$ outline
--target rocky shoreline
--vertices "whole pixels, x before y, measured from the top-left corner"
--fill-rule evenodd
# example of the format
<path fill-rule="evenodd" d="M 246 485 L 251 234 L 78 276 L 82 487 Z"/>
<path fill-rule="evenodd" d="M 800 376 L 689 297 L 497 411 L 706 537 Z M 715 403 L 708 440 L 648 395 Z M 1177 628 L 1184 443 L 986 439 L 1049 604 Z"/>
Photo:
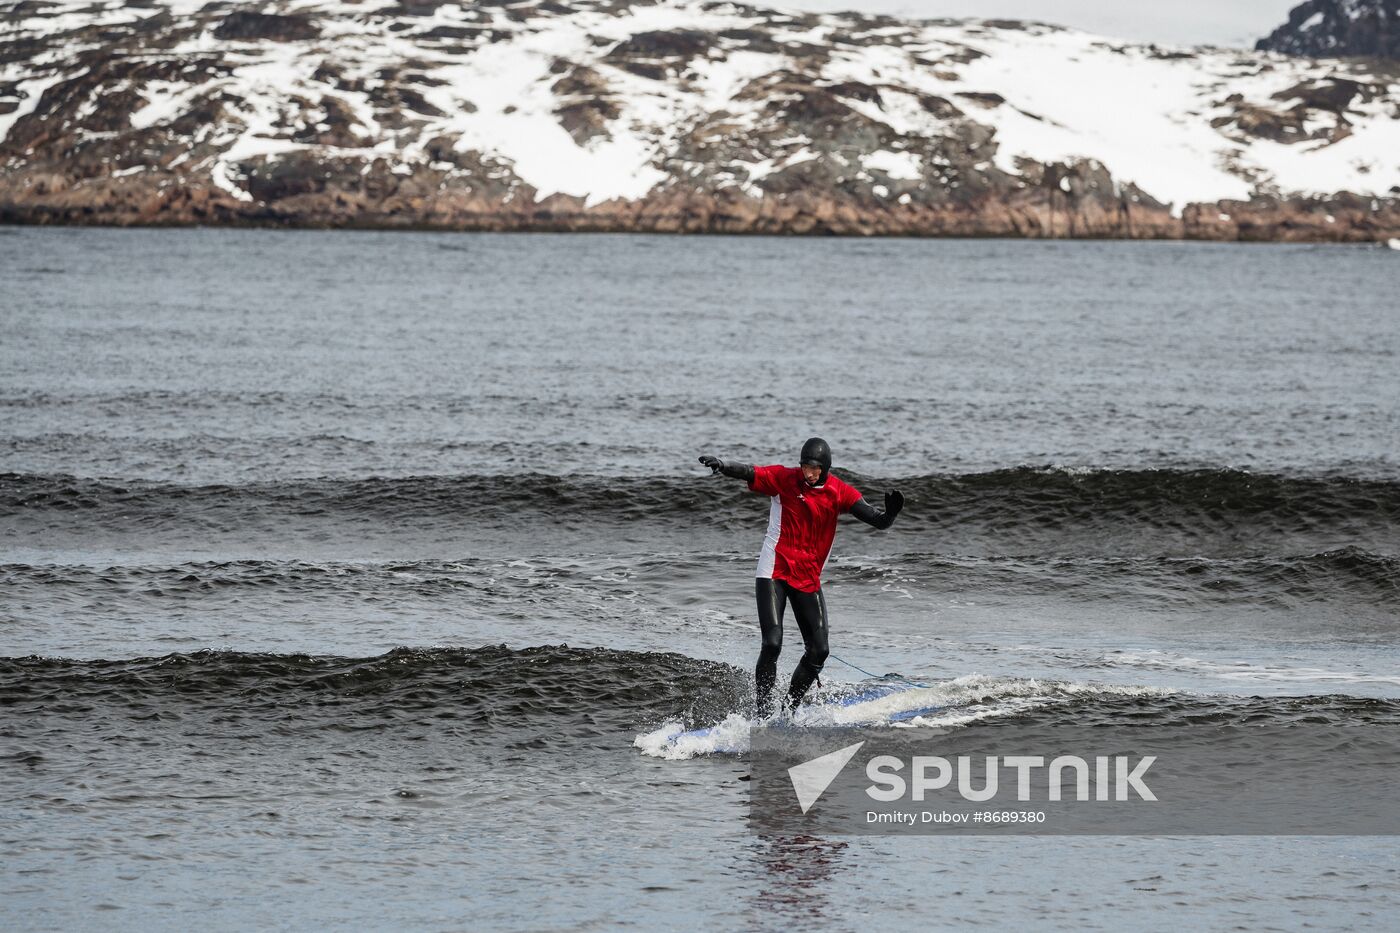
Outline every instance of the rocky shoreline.
<path fill-rule="evenodd" d="M 325 192 L 298 197 L 295 202 L 247 203 L 213 186 L 184 186 L 117 179 L 94 181 L 75 187 L 58 185 L 32 194 L 9 191 L 0 181 L 0 223 L 14 225 L 147 226 L 223 226 L 280 228 L 538 232 L 630 232 L 634 233 L 1203 240 L 1207 241 L 1348 243 L 1381 242 L 1400 237 L 1400 200 L 1342 196 L 1333 199 L 1229 201 L 1190 205 L 1177 217 L 1163 207 L 1045 188 L 1021 191 L 1014 199 L 937 206 L 877 204 L 798 191 L 779 198 L 754 198 L 734 193 L 676 193 L 651 196 L 636 202 L 614 201 L 588 207 L 582 198 L 556 194 L 531 204 L 449 192 L 427 196 L 407 188 L 372 200 L 357 192 Z"/>

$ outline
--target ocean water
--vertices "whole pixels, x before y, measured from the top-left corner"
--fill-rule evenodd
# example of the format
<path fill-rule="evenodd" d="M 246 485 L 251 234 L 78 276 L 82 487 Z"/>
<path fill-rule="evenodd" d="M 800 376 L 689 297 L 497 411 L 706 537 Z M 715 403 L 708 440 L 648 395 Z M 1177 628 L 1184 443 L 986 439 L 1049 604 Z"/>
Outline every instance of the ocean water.
<path fill-rule="evenodd" d="M 1321 721 L 1395 728 L 1400 700 L 1400 254 L 1379 248 L 1321 246 L 0 228 L 0 899 L 10 929 L 605 929 L 673 924 L 762 929 L 1046 925 L 1101 929 L 1390 929 L 1400 915 L 1400 854 L 1384 838 L 777 838 L 749 832 L 743 754 L 665 755 L 657 736 L 746 712 L 758 639 L 751 580 L 768 504 L 696 463 L 700 454 L 788 464 L 812 433 L 832 442 L 837 472 L 873 498 L 899 487 L 907 510 L 886 533 L 844 519 L 825 575 L 833 644 L 819 697 L 888 672 L 928 682 L 960 729 L 991 719 L 1180 722 Z M 791 630 L 780 678 L 801 653 Z"/>

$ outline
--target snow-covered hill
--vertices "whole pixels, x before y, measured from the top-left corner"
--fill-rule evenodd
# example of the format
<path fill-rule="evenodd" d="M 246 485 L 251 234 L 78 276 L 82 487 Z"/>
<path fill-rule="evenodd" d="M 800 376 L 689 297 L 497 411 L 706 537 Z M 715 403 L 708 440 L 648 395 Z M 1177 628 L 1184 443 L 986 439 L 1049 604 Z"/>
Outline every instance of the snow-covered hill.
<path fill-rule="evenodd" d="M 1400 234 L 1400 77 L 1377 66 L 1217 49 L 1182 50 L 1130 44 L 1041 24 L 992 21 L 925 21 L 780 12 L 728 3 L 381 0 L 58 2 L 24 0 L 0 4 L 0 217 L 12 220 L 127 223 L 250 222 L 489 227 L 1165 236 L 1375 238 Z"/>

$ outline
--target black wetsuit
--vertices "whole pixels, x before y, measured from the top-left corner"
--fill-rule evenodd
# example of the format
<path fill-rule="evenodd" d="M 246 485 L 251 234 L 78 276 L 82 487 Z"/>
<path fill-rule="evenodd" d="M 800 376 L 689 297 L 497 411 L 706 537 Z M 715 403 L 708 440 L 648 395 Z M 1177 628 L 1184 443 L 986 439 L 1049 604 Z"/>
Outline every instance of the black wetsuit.
<path fill-rule="evenodd" d="M 757 605 L 762 641 L 755 672 L 755 681 L 758 712 L 761 717 L 771 714 L 772 692 L 776 682 L 776 663 L 782 648 L 784 607 L 790 602 L 804 642 L 804 653 L 792 675 L 787 702 L 790 707 L 796 706 L 819 675 L 829 654 L 828 641 L 828 619 L 824 595 L 820 588 L 812 593 L 801 592 L 785 581 L 768 578 L 756 578 Z"/>

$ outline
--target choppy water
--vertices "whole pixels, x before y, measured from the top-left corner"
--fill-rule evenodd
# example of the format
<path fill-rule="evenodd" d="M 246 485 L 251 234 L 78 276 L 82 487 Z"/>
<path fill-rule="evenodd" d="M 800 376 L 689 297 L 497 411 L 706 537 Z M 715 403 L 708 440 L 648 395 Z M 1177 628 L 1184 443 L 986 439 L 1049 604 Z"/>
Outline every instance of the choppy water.
<path fill-rule="evenodd" d="M 19 929 L 240 927 L 585 928 L 705 922 L 723 928 L 1001 926 L 1008 920 L 1088 927 L 1388 928 L 1400 909 L 1400 859 L 1386 839 L 769 839 L 747 832 L 743 757 L 657 758 L 633 744 L 667 722 L 712 723 L 745 706 L 756 639 L 751 578 L 767 505 L 695 464 L 698 453 L 787 462 L 810 433 L 830 439 L 842 475 L 870 494 L 901 487 L 909 506 L 890 532 L 843 523 L 826 576 L 835 651 L 824 689 L 891 671 L 926 680 L 962 727 L 1005 717 L 1204 724 L 1303 719 L 1394 728 L 1400 712 L 1400 398 L 1399 255 L 1380 249 L 1296 246 L 0 229 L 0 792 L 3 901 Z"/>

